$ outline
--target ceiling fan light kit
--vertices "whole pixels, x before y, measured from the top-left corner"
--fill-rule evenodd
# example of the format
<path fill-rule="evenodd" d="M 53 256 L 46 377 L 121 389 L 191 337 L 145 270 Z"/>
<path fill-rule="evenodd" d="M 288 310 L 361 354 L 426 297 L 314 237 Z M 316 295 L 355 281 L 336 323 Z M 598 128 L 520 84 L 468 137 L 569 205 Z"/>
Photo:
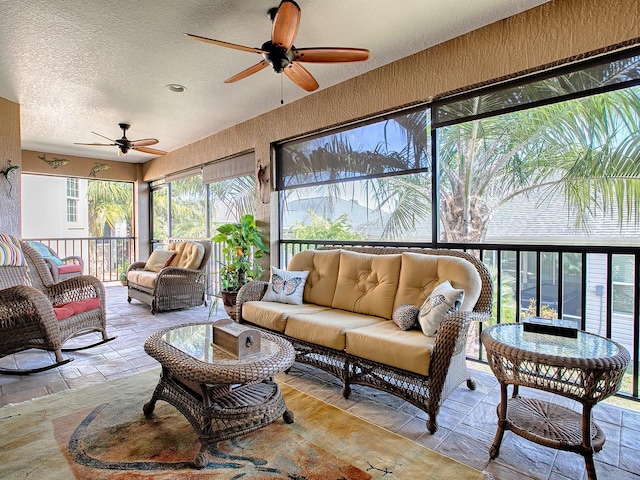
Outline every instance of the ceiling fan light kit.
<path fill-rule="evenodd" d="M 249 47 L 186 33 L 184 35 L 195 40 L 219 46 L 262 55 L 263 60 L 227 79 L 223 83 L 232 83 L 247 77 L 269 66 L 277 73 L 283 73 L 298 86 L 309 92 L 316 90 L 319 86 L 312 74 L 299 63 L 340 63 L 364 61 L 369 58 L 370 53 L 367 49 L 353 48 L 336 48 L 332 47 L 304 48 L 297 49 L 293 44 L 297 35 L 300 23 L 301 9 L 294 0 L 282 0 L 279 6 L 269 9 L 267 13 L 273 24 L 272 28 L 271 39 L 258 48 Z"/>

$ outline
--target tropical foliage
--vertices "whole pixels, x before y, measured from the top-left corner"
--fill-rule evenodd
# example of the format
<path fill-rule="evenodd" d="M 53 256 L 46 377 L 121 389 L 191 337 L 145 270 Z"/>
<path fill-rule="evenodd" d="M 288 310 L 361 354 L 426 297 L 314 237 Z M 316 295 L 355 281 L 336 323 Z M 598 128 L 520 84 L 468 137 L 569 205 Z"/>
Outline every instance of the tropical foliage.
<path fill-rule="evenodd" d="M 206 228 L 207 204 L 205 194 L 205 188 L 203 184 L 201 175 L 196 175 L 171 182 L 171 236 L 178 238 L 203 238 L 207 236 Z"/>
<path fill-rule="evenodd" d="M 336 240 L 348 240 L 353 241 L 365 239 L 365 235 L 354 230 L 349 221 L 346 213 L 333 220 L 318 215 L 312 211 L 308 212 L 310 220 L 305 223 L 299 222 L 291 228 L 288 236 L 294 239 Z"/>
<path fill-rule="evenodd" d="M 131 183 L 99 180 L 89 180 L 87 188 L 89 231 L 93 237 L 112 236 L 117 225 L 122 225 L 126 227 L 126 235 L 131 235 L 132 228 L 133 208 L 133 191 Z"/>
<path fill-rule="evenodd" d="M 242 216 L 239 222 L 224 224 L 217 227 L 217 234 L 213 236 L 212 241 L 223 244 L 222 250 L 223 258 L 220 264 L 220 281 L 223 290 L 232 292 L 237 291 L 250 280 L 259 278 L 263 271 L 257 260 L 269 251 L 263 242 L 261 233 L 252 214 L 247 214 Z"/>

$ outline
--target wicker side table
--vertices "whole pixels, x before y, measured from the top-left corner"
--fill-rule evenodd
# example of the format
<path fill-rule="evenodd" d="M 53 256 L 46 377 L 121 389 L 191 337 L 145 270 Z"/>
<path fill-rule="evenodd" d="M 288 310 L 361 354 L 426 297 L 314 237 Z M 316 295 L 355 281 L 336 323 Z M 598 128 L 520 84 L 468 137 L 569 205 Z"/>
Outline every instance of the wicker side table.
<path fill-rule="evenodd" d="M 568 338 L 523 331 L 523 324 L 500 324 L 489 327 L 482 332 L 481 339 L 487 353 L 488 362 L 501 387 L 501 403 L 497 406 L 498 428 L 490 453 L 491 460 L 497 458 L 505 430 L 509 430 L 531 441 L 549 447 L 578 453 L 584 456 L 589 480 L 597 479 L 593 456 L 594 452 L 602 450 L 605 440 L 605 435 L 592 419 L 592 408 L 600 401 L 616 393 L 620 386 L 625 371 L 630 362 L 630 355 L 624 347 L 613 341 L 579 330 L 577 338 Z M 520 385 L 559 394 L 582 403 L 582 413 L 549 402 L 536 399 L 520 397 L 517 392 Z M 507 390 L 508 384 L 513 386 L 512 398 L 508 399 Z"/>
<path fill-rule="evenodd" d="M 209 447 L 220 441 L 245 434 L 266 426 L 282 416 L 286 423 L 293 423 L 293 413 L 287 409 L 278 384 L 272 380 L 275 375 L 289 368 L 294 363 L 295 355 L 293 347 L 285 340 L 267 333 L 261 333 L 261 352 L 244 358 L 236 359 L 213 344 L 213 328 L 211 323 L 181 325 L 161 330 L 150 336 L 145 343 L 145 351 L 161 363 L 162 373 L 151 399 L 143 408 L 145 416 L 150 417 L 158 400 L 163 400 L 173 405 L 185 416 L 199 436 L 201 448 L 194 460 L 195 468 L 203 468 L 209 463 Z"/>

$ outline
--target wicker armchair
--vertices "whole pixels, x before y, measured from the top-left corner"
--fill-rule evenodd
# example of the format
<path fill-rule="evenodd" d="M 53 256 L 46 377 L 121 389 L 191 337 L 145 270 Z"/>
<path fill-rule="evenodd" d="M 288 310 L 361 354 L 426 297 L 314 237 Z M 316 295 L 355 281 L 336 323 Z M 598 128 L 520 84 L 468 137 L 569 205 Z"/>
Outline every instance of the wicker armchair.
<path fill-rule="evenodd" d="M 58 282 L 65 279 L 75 277 L 83 274 L 84 268 L 84 260 L 78 256 L 68 256 L 61 259 L 56 252 L 48 246 L 40 242 L 32 241 L 26 242 L 39 253 L 47 264 L 51 273 L 54 282 Z"/>
<path fill-rule="evenodd" d="M 184 243 L 200 243 L 204 248 L 204 254 L 197 268 L 193 269 L 176 266 L 177 261 L 171 261 L 171 265 L 166 266 L 156 271 L 145 270 L 146 262 L 140 261 L 132 263 L 127 271 L 128 303 L 135 299 L 149 306 L 152 314 L 157 312 L 189 308 L 201 305 L 206 305 L 205 297 L 206 283 L 206 267 L 211 256 L 212 247 L 210 241 L 206 240 L 184 241 Z"/>
<path fill-rule="evenodd" d="M 83 350 L 112 340 L 116 337 L 109 338 L 106 331 L 105 290 L 99 279 L 89 276 L 78 276 L 55 283 L 44 258 L 34 249 L 25 242 L 20 242 L 26 263 L 22 266 L 0 266 L 0 358 L 29 349 L 40 349 L 55 352 L 55 363 L 31 369 L 0 369 L 1 374 L 27 374 L 45 371 L 70 362 L 73 358 L 64 358 L 61 352 Z M 103 338 L 99 341 L 85 346 L 74 348 L 63 348 L 64 343 L 73 337 L 87 334 L 92 332 L 99 332 Z"/>

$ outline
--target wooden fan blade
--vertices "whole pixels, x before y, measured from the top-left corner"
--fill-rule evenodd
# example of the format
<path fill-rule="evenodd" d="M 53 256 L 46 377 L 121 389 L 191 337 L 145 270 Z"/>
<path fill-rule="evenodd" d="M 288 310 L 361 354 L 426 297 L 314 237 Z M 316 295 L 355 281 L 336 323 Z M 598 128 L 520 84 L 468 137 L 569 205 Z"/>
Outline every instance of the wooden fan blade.
<path fill-rule="evenodd" d="M 262 54 L 267 52 L 259 48 L 254 48 L 222 41 L 199 36 L 187 33 L 184 33 L 184 35 L 195 40 L 196 40 L 228 48 L 249 52 Z"/>
<path fill-rule="evenodd" d="M 162 150 L 154 149 L 146 147 L 137 147 L 133 146 L 135 147 L 130 147 L 134 150 L 139 151 L 145 153 L 157 155 L 164 155 L 168 152 Z"/>
<path fill-rule="evenodd" d="M 327 63 L 350 62 L 366 61 L 370 57 L 370 53 L 367 49 L 349 48 L 334 48 L 329 47 L 325 48 L 302 48 L 294 50 L 294 60 L 297 61 L 311 63 Z"/>
<path fill-rule="evenodd" d="M 305 90 L 309 92 L 316 90 L 319 86 L 317 82 L 310 72 L 301 65 L 297 63 L 291 63 L 290 66 L 284 69 L 284 73 L 296 84 Z"/>
<path fill-rule="evenodd" d="M 90 132 L 96 135 L 106 139 L 112 142 L 116 142 L 116 140 L 110 138 L 96 132 Z"/>
<path fill-rule="evenodd" d="M 160 142 L 156 139 L 152 138 L 148 138 L 146 139 L 142 139 L 130 141 L 129 144 L 131 148 L 137 147 L 141 147 L 153 145 L 158 143 Z"/>
<path fill-rule="evenodd" d="M 262 61 L 246 69 L 231 77 L 224 81 L 224 83 L 232 83 L 247 77 L 252 74 L 257 72 L 269 66 L 269 64 L 266 60 L 262 60 Z"/>
<path fill-rule="evenodd" d="M 92 146 L 116 146 L 119 144 L 114 143 L 110 144 L 92 143 L 74 143 L 75 145 Z"/>
<path fill-rule="evenodd" d="M 301 12 L 299 7 L 293 0 L 283 0 L 280 4 L 273 22 L 272 33 L 272 43 L 277 46 L 283 48 L 286 52 L 291 48 L 296 37 L 299 28 Z"/>

